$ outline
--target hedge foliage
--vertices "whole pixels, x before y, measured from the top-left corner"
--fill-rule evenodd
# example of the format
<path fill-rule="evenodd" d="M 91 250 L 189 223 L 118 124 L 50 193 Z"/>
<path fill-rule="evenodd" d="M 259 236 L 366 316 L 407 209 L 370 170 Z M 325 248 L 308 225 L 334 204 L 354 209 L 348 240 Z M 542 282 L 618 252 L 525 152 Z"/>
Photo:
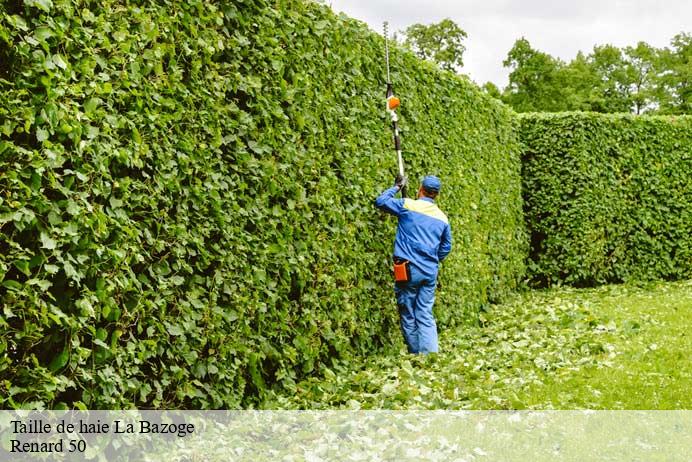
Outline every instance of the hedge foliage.
<path fill-rule="evenodd" d="M 268 386 L 290 390 L 301 377 L 331 366 L 333 359 L 377 352 L 400 343 L 388 265 L 396 223 L 372 207 L 377 194 L 392 183 L 396 167 L 384 105 L 383 40 L 361 24 L 308 1 L 254 1 L 16 0 L 0 2 L 0 401 L 3 407 L 148 407 L 231 408 L 257 405 Z M 450 216 L 456 246 L 444 268 L 437 306 L 442 327 L 473 318 L 479 307 L 513 288 L 523 271 L 524 239 L 520 200 L 519 153 L 511 111 L 484 95 L 471 83 L 394 49 L 391 59 L 396 92 L 402 97 L 402 139 L 412 181 L 430 172 L 443 178 L 441 206 Z"/>
<path fill-rule="evenodd" d="M 665 279 L 672 280 L 692 277 L 692 117 L 642 117 L 585 113 L 529 114 L 520 117 L 520 135 L 523 153 L 522 173 L 526 222 L 531 238 L 529 276 L 538 285 L 565 283 L 580 286 L 635 280 Z"/>

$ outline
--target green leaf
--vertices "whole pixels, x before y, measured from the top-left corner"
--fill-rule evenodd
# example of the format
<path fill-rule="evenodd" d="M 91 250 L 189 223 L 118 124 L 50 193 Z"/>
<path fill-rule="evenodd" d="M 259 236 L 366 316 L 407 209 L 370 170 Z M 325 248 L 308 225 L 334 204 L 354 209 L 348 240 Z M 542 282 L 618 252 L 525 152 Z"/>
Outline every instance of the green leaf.
<path fill-rule="evenodd" d="M 49 134 L 48 130 L 41 128 L 37 128 L 36 133 L 36 137 L 38 142 L 42 142 L 48 139 L 49 138 Z"/>
<path fill-rule="evenodd" d="M 48 281 L 44 279 L 40 279 L 32 278 L 33 279 L 29 279 L 26 283 L 28 285 L 34 285 L 38 286 L 41 290 L 45 292 L 47 290 L 53 285 L 52 282 Z"/>
<path fill-rule="evenodd" d="M 3 312 L 6 318 L 8 319 L 16 316 L 9 306 L 3 306 Z"/>
<path fill-rule="evenodd" d="M 42 244 L 42 248 L 46 249 L 51 250 L 56 248 L 56 244 L 55 240 L 54 240 L 44 232 L 40 232 L 40 239 Z"/>
<path fill-rule="evenodd" d="M 175 285 L 178 286 L 182 285 L 185 281 L 186 280 L 182 277 L 177 275 L 170 278 L 171 282 Z"/>
<path fill-rule="evenodd" d="M 37 7 L 46 12 L 50 12 L 51 8 L 53 7 L 53 3 L 52 0 L 25 0 L 27 4 L 27 5 L 32 6 L 32 5 Z"/>
<path fill-rule="evenodd" d="M 41 41 L 45 41 L 54 35 L 52 30 L 49 28 L 44 26 L 40 26 L 42 27 L 39 27 L 35 30 L 34 35 L 37 39 Z"/>
<path fill-rule="evenodd" d="M 75 306 L 80 309 L 80 315 L 87 317 L 93 317 L 96 315 L 95 310 L 90 300 L 86 298 L 82 298 L 75 303 Z"/>
<path fill-rule="evenodd" d="M 87 100 L 84 104 L 84 109 L 85 113 L 90 114 L 94 112 L 99 106 L 101 102 L 101 99 L 96 97 L 92 97 Z"/>
<path fill-rule="evenodd" d="M 52 359 L 48 367 L 51 372 L 55 372 L 65 367 L 68 362 L 69 358 L 69 352 L 67 348 L 65 348 L 56 356 Z"/>
<path fill-rule="evenodd" d="M 101 327 L 99 329 L 98 327 L 95 334 L 96 336 L 96 338 L 102 341 L 106 339 L 108 336 L 108 331 L 105 329 Z"/>
<path fill-rule="evenodd" d="M 81 280 L 81 276 L 74 267 L 69 261 L 64 261 L 63 264 L 63 268 L 67 277 L 73 280 L 78 282 Z"/>
<path fill-rule="evenodd" d="M 79 206 L 76 202 L 72 200 L 68 200 L 68 203 L 66 209 L 67 213 L 74 216 L 80 214 L 81 210 Z"/>
<path fill-rule="evenodd" d="M 128 34 L 127 31 L 123 30 L 119 30 L 113 33 L 113 35 L 114 39 L 118 42 L 122 42 L 123 41 L 127 38 Z"/>
<path fill-rule="evenodd" d="M 15 28 L 22 31 L 26 31 L 28 30 L 28 26 L 24 18 L 18 15 L 12 15 L 8 17 L 8 23 L 14 27 Z"/>
<path fill-rule="evenodd" d="M 107 349 L 109 349 L 109 347 L 106 343 L 99 339 L 93 339 L 93 343 L 98 346 Z"/>
<path fill-rule="evenodd" d="M 11 280 L 3 280 L 2 285 L 6 288 L 14 291 L 18 291 L 22 289 L 23 285 L 17 281 Z"/>
<path fill-rule="evenodd" d="M 55 54 L 52 56 L 52 60 L 55 65 L 61 69 L 67 69 L 67 64 L 64 60 L 62 56 L 58 54 Z"/>
<path fill-rule="evenodd" d="M 109 199 L 109 203 L 112 208 L 118 208 L 123 206 L 123 201 L 113 196 L 112 195 Z"/>
<path fill-rule="evenodd" d="M 27 276 L 31 276 L 31 272 L 29 266 L 30 266 L 29 261 L 25 260 L 18 260 L 14 262 L 15 267 L 21 271 L 21 272 Z"/>
<path fill-rule="evenodd" d="M 184 333 L 183 329 L 180 326 L 172 324 L 166 323 L 166 327 L 167 331 L 170 335 L 177 336 L 183 335 Z"/>

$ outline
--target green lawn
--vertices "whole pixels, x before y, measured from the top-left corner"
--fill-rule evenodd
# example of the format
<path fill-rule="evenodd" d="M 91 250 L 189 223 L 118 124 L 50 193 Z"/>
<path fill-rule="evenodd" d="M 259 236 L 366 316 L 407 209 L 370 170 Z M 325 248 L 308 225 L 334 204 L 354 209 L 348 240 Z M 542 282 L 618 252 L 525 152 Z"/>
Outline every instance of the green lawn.
<path fill-rule="evenodd" d="M 482 314 L 481 325 L 442 332 L 440 340 L 441 353 L 424 357 L 404 354 L 375 358 L 337 370 L 323 370 L 323 377 L 301 382 L 291 396 L 274 396 L 264 404 L 267 408 L 460 409 L 692 409 L 692 281 L 672 283 L 654 283 L 640 287 L 619 285 L 590 289 L 556 289 L 523 294 Z"/>

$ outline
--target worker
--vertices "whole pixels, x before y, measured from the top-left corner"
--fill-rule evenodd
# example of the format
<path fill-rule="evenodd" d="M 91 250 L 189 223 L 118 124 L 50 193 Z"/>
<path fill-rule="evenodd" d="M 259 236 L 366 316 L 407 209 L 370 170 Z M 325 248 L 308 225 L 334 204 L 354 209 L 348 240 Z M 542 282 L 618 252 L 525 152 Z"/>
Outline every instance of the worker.
<path fill-rule="evenodd" d="M 447 217 L 434 202 L 441 190 L 441 182 L 438 177 L 430 175 L 424 178 L 417 192 L 417 199 L 398 199 L 394 196 L 407 184 L 406 176 L 398 175 L 393 186 L 382 193 L 375 201 L 376 207 L 399 218 L 394 245 L 395 294 L 400 317 L 400 325 L 409 353 L 426 353 L 438 352 L 438 341 L 437 328 L 433 312 L 439 263 L 443 261 L 451 251 L 452 245 L 451 229 Z"/>

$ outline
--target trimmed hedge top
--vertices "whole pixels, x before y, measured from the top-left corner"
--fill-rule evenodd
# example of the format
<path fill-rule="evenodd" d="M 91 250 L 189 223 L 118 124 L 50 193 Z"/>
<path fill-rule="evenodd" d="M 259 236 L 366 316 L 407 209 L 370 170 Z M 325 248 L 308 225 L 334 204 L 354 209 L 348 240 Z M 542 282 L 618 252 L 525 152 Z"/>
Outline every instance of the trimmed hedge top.
<path fill-rule="evenodd" d="M 389 265 L 395 221 L 378 214 L 371 202 L 391 182 L 397 167 L 384 108 L 383 40 L 360 23 L 331 13 L 326 7 L 298 0 L 213 3 L 198 0 L 154 2 L 34 0 L 0 4 L 0 307 L 0 402 L 3 407 L 84 407 L 227 408 L 257 405 L 267 387 L 290 390 L 298 379 L 349 355 L 375 352 L 399 342 Z M 474 317 L 478 307 L 512 290 L 523 272 L 525 249 L 520 200 L 519 155 L 511 111 L 483 94 L 471 83 L 394 49 L 392 57 L 394 87 L 401 98 L 402 138 L 410 179 L 432 172 L 444 180 L 440 205 L 450 218 L 456 246 L 444 267 L 437 307 L 441 327 Z"/>
<path fill-rule="evenodd" d="M 531 240 L 529 275 L 537 285 L 565 283 L 581 286 L 635 280 L 662 279 L 672 280 L 692 277 L 692 117 L 639 117 L 627 115 L 606 115 L 591 113 L 564 113 L 560 114 L 530 114 L 520 116 L 520 136 L 523 147 L 523 171 L 524 209 Z"/>

